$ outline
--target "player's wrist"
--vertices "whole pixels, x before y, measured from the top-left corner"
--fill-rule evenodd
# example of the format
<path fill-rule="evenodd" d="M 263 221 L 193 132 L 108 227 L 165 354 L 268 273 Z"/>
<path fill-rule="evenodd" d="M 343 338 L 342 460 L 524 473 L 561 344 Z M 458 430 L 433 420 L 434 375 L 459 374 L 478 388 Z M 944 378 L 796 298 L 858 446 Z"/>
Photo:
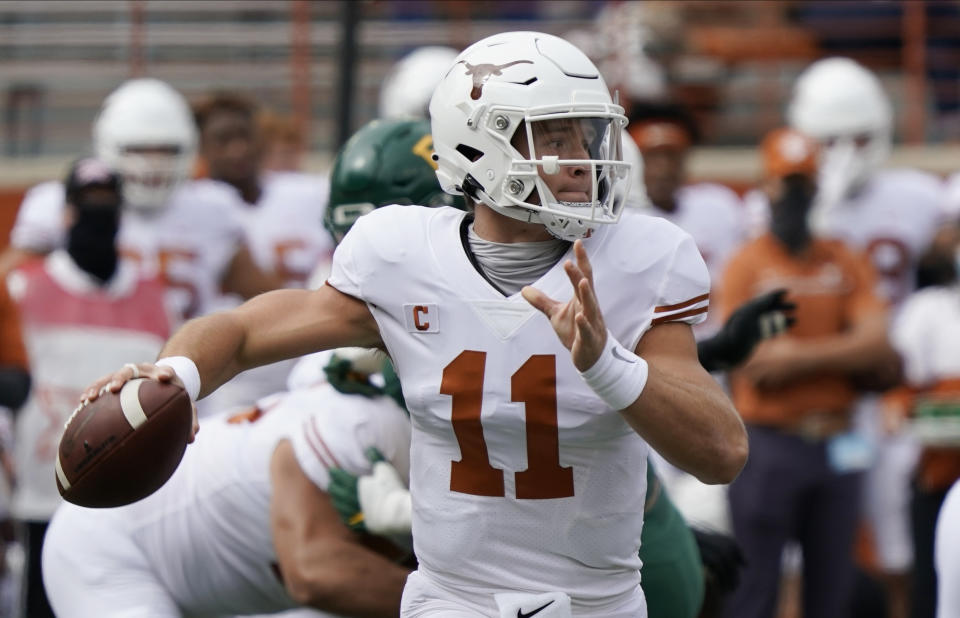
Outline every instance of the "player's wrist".
<path fill-rule="evenodd" d="M 645 360 L 620 345 L 612 333 L 608 330 L 606 343 L 603 351 L 597 361 L 588 369 L 579 373 L 587 384 L 611 409 L 620 410 L 627 408 L 640 396 L 647 382 L 649 369 Z"/>
<path fill-rule="evenodd" d="M 185 356 L 172 356 L 159 359 L 155 363 L 156 366 L 166 366 L 171 368 L 183 384 L 186 391 L 190 397 L 191 401 L 196 402 L 201 389 L 201 384 L 199 371 L 195 363 L 189 358 Z"/>

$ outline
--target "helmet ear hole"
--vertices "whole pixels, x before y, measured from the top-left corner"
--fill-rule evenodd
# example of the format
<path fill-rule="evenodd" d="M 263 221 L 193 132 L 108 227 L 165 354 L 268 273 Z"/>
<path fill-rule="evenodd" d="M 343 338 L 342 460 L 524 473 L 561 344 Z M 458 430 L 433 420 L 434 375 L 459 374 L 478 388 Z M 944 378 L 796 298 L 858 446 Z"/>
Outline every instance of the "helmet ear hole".
<path fill-rule="evenodd" d="M 459 153 L 472 163 L 480 159 L 485 154 L 481 151 L 466 144 L 459 144 L 456 148 L 457 152 Z"/>

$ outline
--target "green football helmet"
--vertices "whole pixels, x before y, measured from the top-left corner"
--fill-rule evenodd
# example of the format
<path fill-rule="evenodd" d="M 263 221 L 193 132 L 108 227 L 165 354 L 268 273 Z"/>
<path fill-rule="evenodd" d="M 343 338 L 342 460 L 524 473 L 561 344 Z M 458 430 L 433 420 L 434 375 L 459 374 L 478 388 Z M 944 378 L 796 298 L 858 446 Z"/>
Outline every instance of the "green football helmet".
<path fill-rule="evenodd" d="M 408 119 L 379 119 L 370 122 L 353 135 L 338 153 L 332 170 L 330 200 L 324 216 L 324 225 L 338 243 L 359 217 L 381 206 L 392 204 L 435 206 L 446 205 L 464 209 L 463 198 L 444 193 L 435 174 L 437 165 L 433 160 L 433 145 L 429 121 Z"/>

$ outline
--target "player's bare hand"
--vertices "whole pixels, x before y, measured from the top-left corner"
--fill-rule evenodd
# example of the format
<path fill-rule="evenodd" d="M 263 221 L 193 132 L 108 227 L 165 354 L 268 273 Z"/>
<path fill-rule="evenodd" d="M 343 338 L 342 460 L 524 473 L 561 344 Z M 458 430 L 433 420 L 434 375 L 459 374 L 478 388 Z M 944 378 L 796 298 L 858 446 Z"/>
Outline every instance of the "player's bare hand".
<path fill-rule="evenodd" d="M 581 371 L 589 369 L 598 359 L 606 342 L 606 328 L 594 288 L 592 268 L 582 241 L 578 240 L 574 242 L 574 255 L 576 263 L 568 260 L 563 266 L 573 286 L 574 294 L 570 300 L 561 302 L 551 298 L 540 290 L 530 286 L 523 287 L 521 295 L 534 307 L 546 315 L 562 343 L 570 350 L 574 365 Z"/>
<path fill-rule="evenodd" d="M 182 382 L 171 367 L 165 366 L 160 366 L 150 363 L 127 363 L 118 370 L 100 378 L 90 385 L 81 395 L 81 403 L 85 404 L 93 401 L 106 392 L 118 393 L 127 381 L 138 378 L 147 378 L 156 380 L 160 382 L 169 382 L 184 387 Z M 192 428 L 189 443 L 194 441 L 196 433 L 200 430 L 195 402 L 192 406 L 193 412 Z"/>

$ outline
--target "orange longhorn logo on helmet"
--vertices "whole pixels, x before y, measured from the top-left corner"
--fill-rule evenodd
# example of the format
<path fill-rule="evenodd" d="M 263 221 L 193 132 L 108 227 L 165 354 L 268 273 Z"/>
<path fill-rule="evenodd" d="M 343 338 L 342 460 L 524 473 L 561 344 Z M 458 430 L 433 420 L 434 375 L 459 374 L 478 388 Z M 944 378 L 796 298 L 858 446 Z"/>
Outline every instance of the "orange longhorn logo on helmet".
<path fill-rule="evenodd" d="M 470 96 L 474 100 L 480 99 L 483 87 L 490 76 L 501 76 L 503 69 L 519 64 L 535 64 L 529 60 L 519 60 L 502 65 L 486 64 L 471 65 L 469 62 L 462 61 L 467 70 L 465 74 L 472 76 L 473 86 Z"/>

